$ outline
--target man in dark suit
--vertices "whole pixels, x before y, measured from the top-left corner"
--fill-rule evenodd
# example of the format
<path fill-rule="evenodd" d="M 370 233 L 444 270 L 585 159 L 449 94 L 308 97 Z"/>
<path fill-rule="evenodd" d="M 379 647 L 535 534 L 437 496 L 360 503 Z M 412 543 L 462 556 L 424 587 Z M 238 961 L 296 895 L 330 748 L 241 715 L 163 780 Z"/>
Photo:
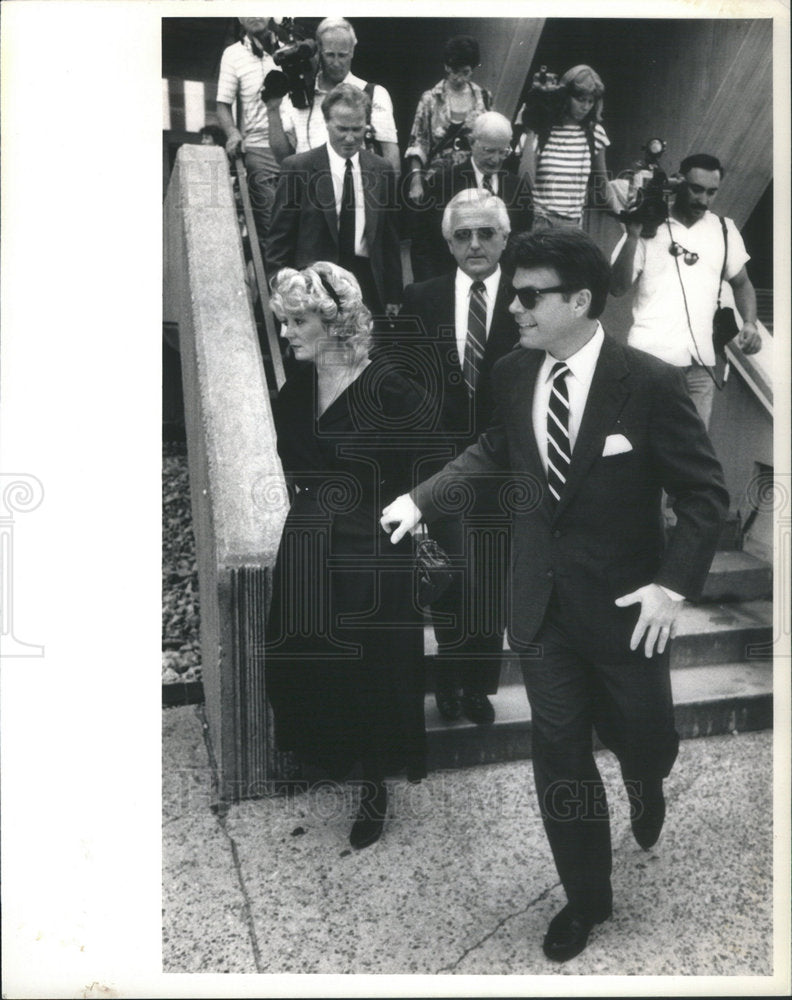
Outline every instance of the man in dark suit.
<path fill-rule="evenodd" d="M 472 188 L 491 193 L 501 198 L 506 206 L 513 234 L 530 231 L 533 221 L 532 196 L 528 176 L 517 176 L 501 168 L 510 151 L 512 129 L 508 119 L 501 114 L 491 111 L 482 114 L 474 123 L 471 134 L 471 154 L 469 159 L 432 175 L 426 182 L 426 199 L 418 211 L 417 230 L 411 253 L 411 258 L 415 281 L 423 280 L 454 270 L 454 262 L 442 233 L 441 222 L 445 208 L 452 198 L 463 190 Z"/>
<path fill-rule="evenodd" d="M 477 188 L 460 191 L 446 206 L 442 228 L 456 266 L 455 272 L 406 287 L 400 321 L 417 319 L 421 339 L 400 341 L 401 351 L 414 354 L 414 371 L 436 372 L 436 384 L 427 387 L 440 406 L 440 427 L 453 444 L 455 455 L 463 451 L 488 425 L 493 410 L 490 375 L 493 364 L 517 344 L 517 330 L 509 310 L 511 285 L 500 269 L 500 259 L 509 234 L 509 218 L 502 200 Z M 508 524 L 499 505 L 498 483 L 493 476 L 486 489 L 479 483 L 475 500 L 463 514 L 438 520 L 432 527 L 432 536 L 457 563 L 460 571 L 450 589 L 431 606 L 438 647 L 435 675 L 435 696 L 439 713 L 450 722 L 463 714 L 479 725 L 494 721 L 494 708 L 486 695 L 497 693 L 505 625 L 504 599 L 506 571 L 505 550 L 497 542 L 508 534 Z M 425 365 L 427 348 L 433 352 Z"/>
<path fill-rule="evenodd" d="M 321 259 L 342 265 L 358 277 L 364 301 L 374 314 L 395 314 L 401 299 L 402 285 L 396 177 L 384 159 L 362 148 L 371 105 L 367 94 L 351 84 L 338 84 L 323 101 L 322 110 L 327 125 L 328 143 L 314 149 L 283 160 L 266 247 L 266 266 L 270 277 L 281 267 L 301 268 Z"/>
<path fill-rule="evenodd" d="M 494 420 L 479 440 L 437 474 L 383 511 L 382 526 L 396 524 L 394 542 L 422 517 L 436 518 L 444 484 L 507 468 L 535 485 L 534 502 L 523 502 L 513 517 L 509 637 L 512 647 L 519 650 L 532 714 L 533 765 L 542 818 L 569 903 L 552 919 L 543 943 L 546 956 L 561 962 L 581 952 L 593 926 L 610 917 L 612 907 L 610 830 L 605 792 L 592 752 L 592 723 L 604 745 L 616 753 L 632 806 L 632 833 L 644 850 L 656 843 L 666 814 L 662 785 L 676 758 L 679 740 L 674 727 L 667 645 L 674 632 L 679 600 L 700 595 L 728 504 L 722 473 L 704 427 L 676 369 L 640 351 L 619 345 L 604 335 L 597 318 L 605 307 L 610 267 L 594 243 L 580 230 L 556 229 L 517 238 L 514 245 L 513 312 L 519 328 L 521 348 L 496 363 L 491 381 L 497 402 Z M 665 545 L 661 514 L 661 490 L 674 497 L 677 526 Z"/>

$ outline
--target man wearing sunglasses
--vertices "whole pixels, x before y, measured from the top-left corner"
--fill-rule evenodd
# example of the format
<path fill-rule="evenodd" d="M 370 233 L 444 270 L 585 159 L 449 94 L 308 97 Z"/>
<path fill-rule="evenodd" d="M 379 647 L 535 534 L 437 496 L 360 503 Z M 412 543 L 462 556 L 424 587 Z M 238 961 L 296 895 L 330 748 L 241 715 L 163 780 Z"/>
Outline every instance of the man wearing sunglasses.
<path fill-rule="evenodd" d="M 735 343 L 746 354 L 756 353 L 762 346 L 756 323 L 756 294 L 744 266 L 749 258 L 740 234 L 731 218 L 721 218 L 709 210 L 724 174 L 719 160 L 707 154 L 695 154 L 682 161 L 680 168 L 682 179 L 666 220 L 651 239 L 641 238 L 641 223 L 627 223 L 627 232 L 614 251 L 612 293 L 619 296 L 635 285 L 632 326 L 628 343 L 684 370 L 687 386 L 705 425 L 709 427 L 715 384 L 707 370 L 717 363 L 711 337 L 725 255 L 725 280 L 730 283 L 743 324 Z"/>
<path fill-rule="evenodd" d="M 516 237 L 512 250 L 514 299 L 510 307 L 519 328 L 520 347 L 494 365 L 491 384 L 496 406 L 492 422 L 479 439 L 438 473 L 384 509 L 381 523 L 395 542 L 424 516 L 430 524 L 438 514 L 438 503 L 457 482 L 474 487 L 479 475 L 508 471 L 532 486 L 513 513 L 508 635 L 511 647 L 519 652 L 532 715 L 533 766 L 540 811 L 568 902 L 551 922 L 542 945 L 547 958 L 564 962 L 584 949 L 591 929 L 612 915 L 610 828 L 605 792 L 592 751 L 592 725 L 602 743 L 617 756 L 632 809 L 632 835 L 647 851 L 657 841 L 666 815 L 662 784 L 678 754 L 668 660 L 680 599 L 698 597 L 708 572 L 728 503 L 721 468 L 679 371 L 641 351 L 622 346 L 605 335 L 598 319 L 606 303 L 610 279 L 609 263 L 583 231 L 559 228 Z M 666 544 L 660 513 L 662 489 L 673 495 L 678 527 Z"/>
<path fill-rule="evenodd" d="M 469 159 L 430 176 L 426 183 L 426 196 L 420 210 L 420 223 L 411 253 L 416 281 L 453 271 L 455 266 L 453 255 L 449 256 L 447 242 L 442 231 L 442 219 L 445 208 L 454 196 L 466 189 L 476 189 L 496 195 L 504 202 L 509 216 L 511 231 L 515 233 L 529 231 L 533 222 L 532 196 L 529 178 L 523 176 L 519 177 L 502 168 L 511 150 L 512 127 L 508 119 L 500 113 L 490 111 L 482 114 L 476 119 L 471 132 L 471 153 Z"/>
<path fill-rule="evenodd" d="M 517 331 L 509 311 L 510 284 L 501 271 L 500 260 L 509 235 L 509 218 L 503 200 L 476 188 L 462 190 L 447 204 L 441 228 L 456 266 L 454 272 L 406 287 L 399 320 L 416 324 L 419 337 L 399 339 L 400 352 L 409 354 L 413 371 L 426 374 L 425 386 L 439 406 L 440 427 L 458 455 L 487 427 L 494 407 L 489 380 L 493 363 L 516 346 Z M 497 693 L 505 627 L 503 600 L 507 567 L 501 543 L 509 528 L 498 502 L 499 481 L 493 477 L 479 489 L 469 508 L 435 522 L 431 534 L 458 565 L 460 571 L 451 588 L 431 607 L 439 652 L 435 662 L 435 699 L 440 716 L 450 723 L 463 715 L 478 726 L 494 722 L 495 710 L 488 696 Z"/>

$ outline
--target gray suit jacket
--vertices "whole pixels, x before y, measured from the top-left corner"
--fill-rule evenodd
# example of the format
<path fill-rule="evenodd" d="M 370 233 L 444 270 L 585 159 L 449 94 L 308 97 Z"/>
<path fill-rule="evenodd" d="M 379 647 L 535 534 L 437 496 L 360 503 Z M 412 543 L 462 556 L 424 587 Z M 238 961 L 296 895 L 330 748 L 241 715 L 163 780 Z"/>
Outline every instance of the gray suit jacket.
<path fill-rule="evenodd" d="M 302 268 L 320 260 L 338 263 L 338 218 L 326 144 L 306 152 L 288 157 L 282 162 L 269 232 L 266 241 L 266 266 L 270 278 L 282 267 Z M 366 209 L 365 230 L 373 276 L 382 304 L 401 302 L 402 280 L 396 178 L 385 159 L 361 149 L 360 160 Z"/>

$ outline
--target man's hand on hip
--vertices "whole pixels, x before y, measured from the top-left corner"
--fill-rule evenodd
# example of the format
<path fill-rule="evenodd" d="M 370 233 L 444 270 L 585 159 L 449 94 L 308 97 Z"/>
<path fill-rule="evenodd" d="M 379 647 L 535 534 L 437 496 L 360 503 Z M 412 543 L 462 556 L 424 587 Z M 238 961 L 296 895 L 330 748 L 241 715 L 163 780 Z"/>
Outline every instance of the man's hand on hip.
<path fill-rule="evenodd" d="M 651 583 L 615 600 L 616 606 L 625 607 L 637 603 L 641 603 L 641 611 L 630 641 L 630 650 L 638 649 L 645 632 L 646 638 L 644 651 L 647 659 L 653 655 L 656 641 L 658 654 L 663 653 L 669 639 L 676 635 L 676 618 L 682 601 L 673 601 L 659 585 Z"/>
<path fill-rule="evenodd" d="M 412 531 L 420 522 L 422 517 L 421 512 L 407 493 L 398 497 L 383 510 L 380 523 L 385 531 L 391 533 L 391 542 L 396 545 L 407 533 Z"/>

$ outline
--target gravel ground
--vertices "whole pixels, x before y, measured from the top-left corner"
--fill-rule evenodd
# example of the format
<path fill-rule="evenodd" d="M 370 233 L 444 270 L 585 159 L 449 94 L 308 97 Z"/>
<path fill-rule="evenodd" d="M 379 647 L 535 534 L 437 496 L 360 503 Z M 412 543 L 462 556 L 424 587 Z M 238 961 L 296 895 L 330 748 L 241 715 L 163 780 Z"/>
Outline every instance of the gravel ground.
<path fill-rule="evenodd" d="M 182 443 L 164 442 L 162 464 L 162 684 L 200 680 L 199 609 L 195 544 L 192 529 L 186 447 Z"/>

